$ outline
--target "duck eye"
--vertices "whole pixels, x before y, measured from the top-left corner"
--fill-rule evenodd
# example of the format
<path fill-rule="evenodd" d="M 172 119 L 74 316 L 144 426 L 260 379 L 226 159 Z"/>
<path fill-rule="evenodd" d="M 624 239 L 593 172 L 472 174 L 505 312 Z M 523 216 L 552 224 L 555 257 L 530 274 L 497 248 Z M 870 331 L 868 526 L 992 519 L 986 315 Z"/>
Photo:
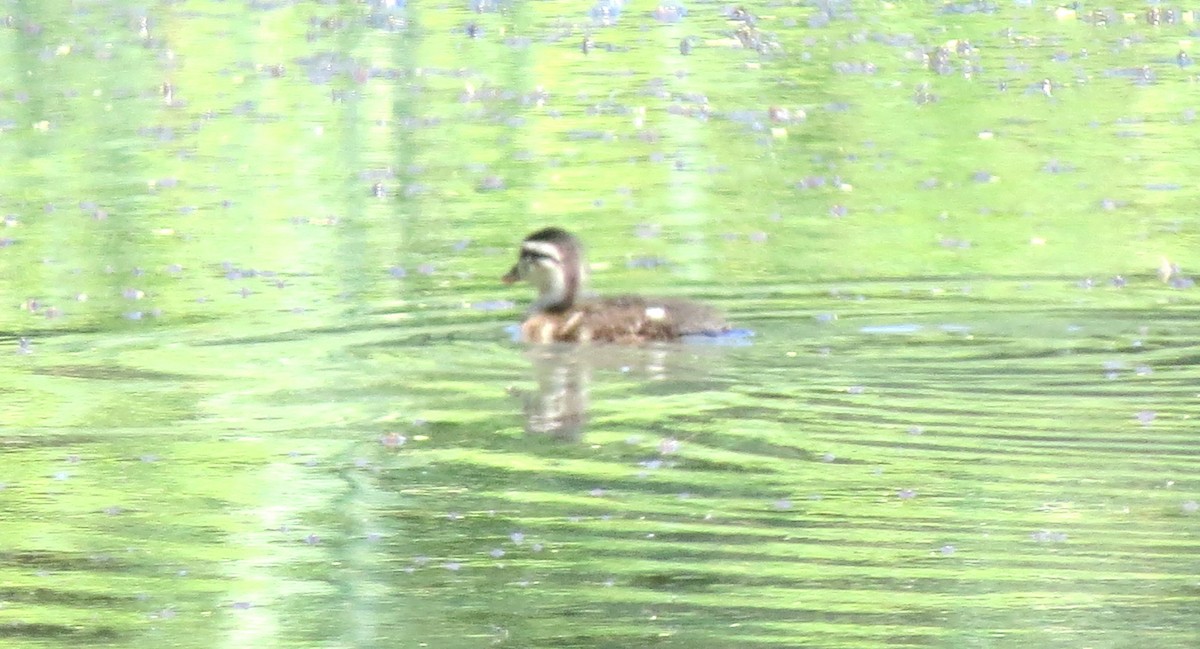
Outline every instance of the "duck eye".
<path fill-rule="evenodd" d="M 531 250 L 523 250 L 520 256 L 522 260 L 529 262 L 533 262 L 552 259 L 551 256 L 542 252 Z"/>

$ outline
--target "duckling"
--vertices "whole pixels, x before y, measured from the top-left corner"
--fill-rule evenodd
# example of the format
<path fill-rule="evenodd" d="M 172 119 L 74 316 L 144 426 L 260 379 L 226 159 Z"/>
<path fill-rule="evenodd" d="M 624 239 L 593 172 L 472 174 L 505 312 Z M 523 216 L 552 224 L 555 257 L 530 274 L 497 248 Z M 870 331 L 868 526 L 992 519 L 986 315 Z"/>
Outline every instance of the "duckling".
<path fill-rule="evenodd" d="M 536 288 L 538 295 L 520 329 L 522 341 L 536 343 L 569 342 L 599 342 L 632 343 L 676 340 L 686 335 L 716 335 L 730 329 L 720 312 L 706 305 L 675 298 L 655 298 L 632 295 L 608 297 L 584 297 L 583 290 L 587 277 L 587 268 L 581 244 L 576 237 L 561 228 L 548 227 L 532 233 L 523 240 L 517 262 L 502 279 L 507 285 L 525 279 Z"/>

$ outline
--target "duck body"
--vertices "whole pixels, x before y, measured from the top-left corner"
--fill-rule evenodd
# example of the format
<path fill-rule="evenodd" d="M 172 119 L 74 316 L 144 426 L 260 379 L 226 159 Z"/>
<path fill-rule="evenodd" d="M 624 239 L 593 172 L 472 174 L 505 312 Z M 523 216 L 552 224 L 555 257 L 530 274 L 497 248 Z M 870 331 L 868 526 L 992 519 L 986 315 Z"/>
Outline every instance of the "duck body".
<path fill-rule="evenodd" d="M 707 306 L 684 300 L 626 295 L 621 296 L 586 299 L 563 311 L 537 311 L 530 313 L 521 326 L 521 337 L 523 341 L 538 343 L 569 342 L 596 342 L 635 343 L 650 341 L 673 341 L 689 335 L 714 335 L 726 330 L 728 326 L 720 314 Z"/>
<path fill-rule="evenodd" d="M 581 246 L 575 237 L 560 228 L 545 228 L 530 235 L 523 241 L 518 261 L 503 279 L 507 284 L 524 279 L 537 287 L 538 295 L 520 329 L 522 341 L 533 343 L 636 343 L 652 341 L 673 341 L 689 335 L 717 335 L 730 329 L 724 317 L 713 307 L 683 299 L 626 295 L 610 297 L 583 297 L 583 287 L 587 272 Z"/>

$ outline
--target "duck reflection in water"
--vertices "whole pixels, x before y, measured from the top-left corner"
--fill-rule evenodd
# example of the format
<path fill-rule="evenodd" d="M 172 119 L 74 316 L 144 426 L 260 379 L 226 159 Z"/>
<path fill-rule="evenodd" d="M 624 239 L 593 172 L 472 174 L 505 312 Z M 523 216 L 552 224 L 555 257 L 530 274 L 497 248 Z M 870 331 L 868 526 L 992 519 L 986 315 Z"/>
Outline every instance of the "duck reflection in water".
<path fill-rule="evenodd" d="M 569 441 L 580 441 L 587 420 L 588 400 L 591 377 L 591 361 L 580 355 L 579 350 L 566 346 L 538 346 L 529 349 L 526 354 L 533 366 L 537 389 L 532 392 L 511 388 L 509 393 L 522 398 L 526 432 L 551 435 Z"/>
<path fill-rule="evenodd" d="M 555 344 L 530 346 L 525 353 L 532 365 L 537 386 L 535 392 L 510 388 L 509 393 L 522 399 L 526 432 L 544 434 L 570 441 L 581 441 L 588 420 L 589 396 L 593 371 L 636 377 L 651 381 L 668 383 L 688 376 L 688 384 L 675 386 L 685 392 L 694 387 L 690 380 L 705 375 L 704 370 L 698 367 L 707 355 L 690 353 L 681 346 L 661 345 L 617 348 L 605 346 Z M 701 345 L 697 350 L 714 351 Z"/>

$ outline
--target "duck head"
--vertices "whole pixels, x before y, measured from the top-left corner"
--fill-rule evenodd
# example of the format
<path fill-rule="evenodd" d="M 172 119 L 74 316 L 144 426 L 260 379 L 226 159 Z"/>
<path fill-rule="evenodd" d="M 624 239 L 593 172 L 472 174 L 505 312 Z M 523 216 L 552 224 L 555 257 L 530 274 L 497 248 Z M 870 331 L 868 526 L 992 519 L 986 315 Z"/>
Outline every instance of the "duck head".
<path fill-rule="evenodd" d="M 581 245 L 575 237 L 561 228 L 548 227 L 528 235 L 522 242 L 517 263 L 501 278 L 507 285 L 522 280 L 529 282 L 539 293 L 532 309 L 536 311 L 560 312 L 569 309 L 578 297 L 586 278 L 586 267 Z"/>

